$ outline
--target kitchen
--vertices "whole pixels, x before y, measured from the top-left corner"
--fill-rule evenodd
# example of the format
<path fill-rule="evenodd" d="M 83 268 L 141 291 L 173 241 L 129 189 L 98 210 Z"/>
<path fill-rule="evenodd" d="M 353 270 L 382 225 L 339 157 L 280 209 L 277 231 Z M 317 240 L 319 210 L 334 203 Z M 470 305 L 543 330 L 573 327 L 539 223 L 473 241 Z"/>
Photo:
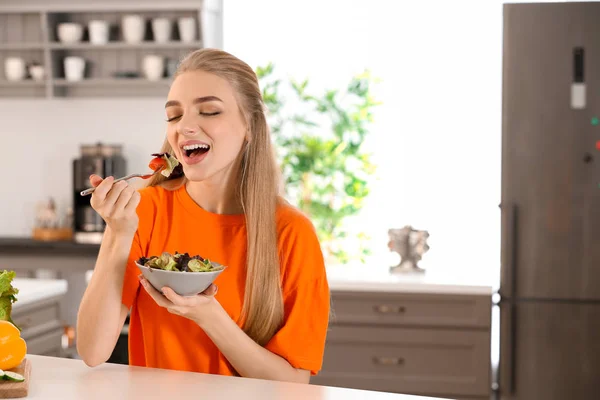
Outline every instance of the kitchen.
<path fill-rule="evenodd" d="M 278 76 L 310 77 L 310 87 L 342 87 L 350 76 L 366 67 L 385 79 L 371 91 L 381 102 L 365 144 L 373 153 L 380 174 L 354 224 L 366 227 L 372 252 L 365 262 L 328 259 L 327 272 L 332 299 L 332 313 L 322 372 L 311 379 L 311 389 L 254 382 L 245 385 L 214 381 L 215 389 L 273 394 L 272 398 L 378 398 L 386 393 L 456 399 L 594 398 L 598 386 L 583 365 L 599 366 L 598 351 L 588 335 L 594 304 L 593 248 L 564 245 L 570 234 L 584 244 L 593 233 L 583 216 L 593 220 L 594 192 L 582 189 L 593 176 L 584 171 L 594 167 L 594 96 L 584 88 L 589 77 L 581 65 L 596 62 L 592 51 L 580 53 L 591 38 L 585 35 L 600 10 L 596 5 L 505 5 L 500 2 L 439 4 L 440 16 L 431 16 L 425 5 L 390 5 L 377 1 L 367 13 L 358 2 L 307 2 L 294 6 L 263 2 L 178 1 L 167 10 L 156 1 L 120 2 L 25 1 L 0 6 L 0 52 L 4 77 L 9 72 L 3 60 L 12 57 L 49 66 L 51 78 L 44 81 L 0 81 L 0 92 L 7 165 L 21 167 L 6 175 L 0 217 L 0 269 L 16 270 L 22 297 L 14 304 L 14 320 L 24 324 L 32 362 L 31 396 L 41 396 L 35 376 L 45 383 L 58 378 L 47 366 L 66 368 L 82 380 L 74 387 L 61 380 L 62 390 L 76 397 L 87 384 L 111 377 L 128 389 L 135 384 L 153 394 L 146 382 L 162 379 L 159 374 L 131 371 L 131 380 L 117 378 L 127 362 L 127 322 L 108 365 L 89 371 L 78 359 L 74 329 L 81 299 L 93 272 L 103 225 L 78 192 L 86 188 L 85 176 L 99 159 L 114 176 L 147 171 L 149 156 L 160 148 L 164 135 L 164 96 L 168 89 L 169 63 L 196 46 L 224 48 L 258 68 L 273 60 Z M 544 139 L 529 132 L 530 142 L 514 136 L 528 124 L 533 102 L 521 103 L 522 78 L 544 62 L 558 65 L 548 76 L 566 76 L 573 98 L 563 117 L 588 136 L 574 145 L 575 159 L 547 145 L 543 149 L 560 162 L 574 164 L 574 178 L 544 163 L 555 181 L 534 167 L 537 157 L 514 150 L 514 142 L 528 150 Z M 108 20 L 118 27 L 130 13 L 147 17 L 146 35 L 156 35 L 151 20 L 170 18 L 176 45 L 153 43 L 92 45 L 59 37 L 58 24 Z M 584 212 L 534 225 L 525 213 L 531 203 L 553 211 L 571 204 L 550 189 L 556 181 L 571 188 L 577 178 L 573 199 Z M 536 58 L 521 57 L 540 44 L 550 25 L 560 27 L 564 17 L 579 18 L 582 28 L 565 41 L 553 30 L 557 49 L 569 48 L 566 62 L 556 63 L 558 50 L 550 48 Z M 61 59 L 71 56 L 85 59 L 89 66 L 84 80 L 69 80 Z M 567 358 L 569 367 L 541 368 L 553 364 L 570 335 L 577 337 L 576 351 Z M 154 81 L 143 63 L 147 54 L 164 56 L 164 76 Z M 381 37 L 390 38 L 409 59 L 416 53 L 423 62 L 407 65 L 385 50 Z M 185 43 L 176 20 L 193 15 L 199 35 Z M 527 88 L 559 100 L 546 102 L 559 109 L 563 95 L 541 89 L 550 82 L 539 77 Z M 195 383 L 214 384 L 192 375 L 171 375 L 191 390 Z M 523 190 L 541 177 L 546 186 L 535 186 L 548 200 Z M 141 65 L 143 76 L 131 79 L 109 75 L 115 72 L 129 73 Z M 579 270 L 561 267 L 556 261 L 568 257 L 581 263 Z M 523 28 L 533 26 L 541 33 L 525 42 Z M 550 327 L 566 319 L 573 328 L 567 332 Z M 473 30 L 479 30 L 478 55 L 472 54 Z M 559 387 L 550 384 L 558 373 L 569 383 Z M 528 242 L 516 250 L 516 232 Z M 56 365 L 36 356 L 60 356 Z M 462 25 L 442 17 L 447 14 L 462 18 Z M 334 55 L 342 62 L 313 62 Z M 421 41 L 411 40 L 410 30 L 422 33 Z M 549 271 L 561 278 L 554 282 L 544 279 Z M 514 178 L 529 170 L 528 181 Z M 64 230 L 43 229 L 47 222 Z M 300 29 L 310 19 L 313 31 Z M 552 329 L 553 334 L 539 335 L 541 329 Z M 62 235 L 64 240 L 50 240 L 49 235 Z M 389 270 L 401 260 L 409 264 Z M 531 265 L 552 265 L 548 271 Z M 438 56 L 446 57 L 441 71 Z M 549 314 L 537 318 L 533 310 Z"/>

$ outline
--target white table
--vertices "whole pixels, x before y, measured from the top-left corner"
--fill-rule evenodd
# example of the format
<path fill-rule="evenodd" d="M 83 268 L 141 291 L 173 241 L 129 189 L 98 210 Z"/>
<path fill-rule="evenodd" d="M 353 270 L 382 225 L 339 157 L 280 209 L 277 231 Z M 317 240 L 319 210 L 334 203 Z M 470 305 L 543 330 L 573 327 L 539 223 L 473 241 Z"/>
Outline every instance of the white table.
<path fill-rule="evenodd" d="M 274 400 L 431 400 L 435 398 L 364 391 L 252 379 L 156 369 L 144 368 L 113 364 L 106 364 L 93 368 L 87 367 L 82 361 L 78 360 L 28 355 L 32 365 L 29 394 L 28 399 L 94 400 L 119 399 L 136 400 L 161 399 L 172 398 L 180 400 L 215 399 Z"/>

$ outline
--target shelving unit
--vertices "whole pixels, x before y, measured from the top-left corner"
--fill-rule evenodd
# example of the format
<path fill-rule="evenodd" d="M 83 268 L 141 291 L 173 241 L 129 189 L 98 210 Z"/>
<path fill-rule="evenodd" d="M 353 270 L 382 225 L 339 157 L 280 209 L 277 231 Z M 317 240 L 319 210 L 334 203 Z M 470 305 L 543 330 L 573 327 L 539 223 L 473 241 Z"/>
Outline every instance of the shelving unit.
<path fill-rule="evenodd" d="M 110 42 L 106 44 L 98 45 L 87 43 L 80 43 L 68 44 L 57 42 L 50 43 L 48 46 L 51 50 L 129 50 L 150 49 L 154 50 L 159 49 L 183 49 L 187 50 L 201 48 L 202 46 L 202 41 L 197 41 L 190 43 L 186 43 L 178 41 L 172 41 L 165 43 L 160 43 L 148 41 L 137 44 L 131 44 L 124 42 Z"/>
<path fill-rule="evenodd" d="M 122 7 L 97 5 L 48 8 L 37 10 L 0 7 L 0 98 L 42 98 L 156 96 L 165 96 L 169 88 L 171 67 L 189 52 L 205 47 L 222 48 L 222 19 L 220 1 L 200 2 L 195 5 L 151 5 Z M 10 81 L 6 79 L 4 61 L 9 57 L 23 58 L 26 64 L 37 63 L 44 66 L 46 76 L 43 81 L 35 81 L 30 78 L 20 81 Z M 126 14 L 139 14 L 146 20 L 145 37 L 141 43 L 131 44 L 122 40 L 121 21 Z M 165 74 L 162 80 L 148 81 L 143 75 L 141 66 L 143 57 L 150 54 L 162 56 L 165 60 Z M 85 79 L 75 82 L 66 80 L 63 66 L 64 58 L 69 56 L 80 56 L 86 61 Z M 76 43 L 63 43 L 58 40 L 57 27 L 62 22 L 77 22 L 85 28 L 82 40 Z M 89 42 L 88 25 L 91 20 L 104 20 L 110 24 L 109 43 L 101 45 L 93 44 Z M 166 17 L 172 21 L 172 41 L 165 43 L 155 42 L 152 33 L 151 20 L 157 17 Z M 196 41 L 188 43 L 180 41 L 176 22 L 179 17 L 193 17 L 196 21 Z"/>

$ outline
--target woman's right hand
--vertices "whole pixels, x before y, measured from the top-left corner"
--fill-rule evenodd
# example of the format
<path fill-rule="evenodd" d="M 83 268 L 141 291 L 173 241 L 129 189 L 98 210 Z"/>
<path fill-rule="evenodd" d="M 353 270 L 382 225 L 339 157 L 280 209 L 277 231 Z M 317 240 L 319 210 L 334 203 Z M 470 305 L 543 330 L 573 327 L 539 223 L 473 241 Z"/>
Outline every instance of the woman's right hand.
<path fill-rule="evenodd" d="M 136 210 L 141 198 L 139 192 L 134 189 L 125 181 L 120 181 L 114 184 L 114 178 L 110 177 L 103 179 L 96 175 L 90 175 L 90 181 L 91 185 L 96 188 L 93 193 L 90 202 L 92 207 L 103 219 L 111 230 L 115 233 L 132 235 L 137 231 L 139 219 Z"/>

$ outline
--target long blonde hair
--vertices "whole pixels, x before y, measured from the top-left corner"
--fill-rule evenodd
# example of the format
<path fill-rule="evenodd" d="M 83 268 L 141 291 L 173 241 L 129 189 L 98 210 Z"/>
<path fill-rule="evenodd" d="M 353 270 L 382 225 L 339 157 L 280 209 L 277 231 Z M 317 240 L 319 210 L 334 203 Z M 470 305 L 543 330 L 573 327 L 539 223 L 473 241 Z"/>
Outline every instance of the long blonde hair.
<path fill-rule="evenodd" d="M 240 165 L 238 188 L 238 198 L 245 214 L 247 235 L 247 262 L 245 292 L 241 315 L 242 329 L 256 342 L 261 345 L 266 344 L 279 329 L 284 317 L 284 312 L 276 229 L 276 209 L 279 198 L 279 175 L 265 114 L 266 110 L 256 74 L 246 63 L 226 52 L 215 49 L 201 49 L 191 53 L 184 58 L 178 67 L 175 77 L 185 72 L 199 70 L 216 75 L 228 81 L 235 91 L 238 104 L 250 135 L 239 157 Z M 153 186 L 165 183 L 165 178 L 159 174 L 152 178 L 149 185 Z M 166 139 L 161 152 L 172 152 L 172 148 Z M 185 176 L 177 186 L 185 184 Z"/>

